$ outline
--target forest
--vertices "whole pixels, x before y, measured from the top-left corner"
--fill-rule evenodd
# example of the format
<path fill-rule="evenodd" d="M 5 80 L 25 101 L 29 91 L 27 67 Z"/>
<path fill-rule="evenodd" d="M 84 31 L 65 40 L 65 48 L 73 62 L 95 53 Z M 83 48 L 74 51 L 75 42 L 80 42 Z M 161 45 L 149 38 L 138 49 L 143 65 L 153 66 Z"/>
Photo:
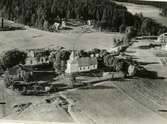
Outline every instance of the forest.
<path fill-rule="evenodd" d="M 112 31 L 117 31 L 124 32 L 126 27 L 131 26 L 133 26 L 136 30 L 138 35 L 144 34 L 147 35 L 156 35 L 164 32 L 167 31 L 167 28 L 160 25 L 155 22 L 151 19 L 143 17 L 142 14 L 139 14 L 133 15 L 127 11 L 127 8 L 121 5 L 118 5 L 110 0 L 1 0 L 0 3 L 0 14 L 5 18 L 20 23 L 34 27 L 44 30 L 50 27 L 55 22 L 60 22 L 62 18 L 66 20 L 71 19 L 76 19 L 85 21 L 89 19 L 89 20 L 93 20 L 95 22 L 95 26 L 99 27 L 99 26 L 105 29 L 108 29 Z"/>
<path fill-rule="evenodd" d="M 117 27 L 126 20 L 130 20 L 125 22 L 127 25 L 131 25 L 133 23 L 132 16 L 130 13 L 128 13 L 126 8 L 109 1 L 110 0 L 102 0 L 104 1 L 98 0 L 1 0 L 0 2 L 0 6 L 3 16 L 8 19 L 11 20 L 28 25 L 29 25 L 41 28 L 46 21 L 50 24 L 52 24 L 60 18 L 61 20 L 62 18 L 69 19 L 81 19 L 85 20 L 92 19 L 97 21 L 98 22 L 102 22 L 108 25 L 112 26 Z"/>

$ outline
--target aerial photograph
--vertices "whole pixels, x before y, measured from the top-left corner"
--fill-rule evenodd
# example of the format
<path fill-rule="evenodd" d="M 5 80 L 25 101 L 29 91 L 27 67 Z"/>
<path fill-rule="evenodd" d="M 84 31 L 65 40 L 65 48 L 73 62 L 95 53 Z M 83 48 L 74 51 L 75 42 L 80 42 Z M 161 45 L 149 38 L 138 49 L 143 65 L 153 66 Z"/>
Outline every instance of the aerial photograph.
<path fill-rule="evenodd" d="M 13 122 L 42 123 L 40 124 L 50 123 L 54 124 L 58 123 L 63 124 L 167 124 L 167 1 L 141 0 L 0 0 L 0 123 L 6 121 Z"/>

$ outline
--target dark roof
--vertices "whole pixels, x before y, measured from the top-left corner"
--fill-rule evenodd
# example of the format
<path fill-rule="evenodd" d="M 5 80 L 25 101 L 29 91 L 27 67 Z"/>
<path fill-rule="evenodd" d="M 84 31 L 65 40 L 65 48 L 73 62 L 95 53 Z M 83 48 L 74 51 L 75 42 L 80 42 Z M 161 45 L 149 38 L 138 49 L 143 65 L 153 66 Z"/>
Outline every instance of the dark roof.
<path fill-rule="evenodd" d="M 81 57 L 83 58 L 78 58 L 77 60 L 80 68 L 81 67 L 90 66 L 93 65 L 97 65 L 97 60 L 94 56 L 94 58 L 88 57 Z"/>

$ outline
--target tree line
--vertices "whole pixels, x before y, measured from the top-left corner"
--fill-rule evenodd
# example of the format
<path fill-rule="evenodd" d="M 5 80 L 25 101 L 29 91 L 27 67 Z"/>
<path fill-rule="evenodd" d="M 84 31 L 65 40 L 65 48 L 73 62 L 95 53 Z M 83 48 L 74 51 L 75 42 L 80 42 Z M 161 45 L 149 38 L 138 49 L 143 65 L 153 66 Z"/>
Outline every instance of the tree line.
<path fill-rule="evenodd" d="M 71 19 L 77 19 L 86 21 L 87 20 L 94 20 L 95 24 L 94 23 L 95 27 L 101 27 L 104 29 L 108 29 L 111 31 L 117 31 L 124 32 L 126 27 L 131 26 L 132 26 L 136 29 L 138 34 L 155 35 L 159 33 L 164 33 L 162 32 L 166 31 L 166 27 L 164 27 L 159 24 L 158 24 L 151 19 L 145 18 L 140 14 L 133 15 L 127 11 L 127 8 L 121 5 L 119 5 L 109 0 L 1 0 L 0 2 L 0 6 L 1 16 L 2 16 L 7 19 L 27 25 L 35 27 L 41 29 L 45 30 L 58 21 L 60 22 L 62 18 L 66 20 Z"/>
<path fill-rule="evenodd" d="M 108 21 L 113 19 L 118 20 L 122 17 L 121 22 L 123 19 L 123 14 L 129 14 L 126 8 L 122 6 L 120 6 L 108 0 L 102 0 L 104 1 L 96 0 L 41 0 L 0 0 L 0 5 L 1 11 L 4 11 L 4 16 L 8 19 L 17 21 L 27 25 L 31 25 L 39 27 L 46 21 L 50 22 L 48 23 L 52 23 L 58 18 L 63 18 L 70 19 L 68 18 L 79 19 L 83 19 L 85 20 L 90 19 L 94 19 L 98 21 L 105 21 L 109 23 Z M 114 24 L 115 23 L 111 24 L 114 25 Z"/>

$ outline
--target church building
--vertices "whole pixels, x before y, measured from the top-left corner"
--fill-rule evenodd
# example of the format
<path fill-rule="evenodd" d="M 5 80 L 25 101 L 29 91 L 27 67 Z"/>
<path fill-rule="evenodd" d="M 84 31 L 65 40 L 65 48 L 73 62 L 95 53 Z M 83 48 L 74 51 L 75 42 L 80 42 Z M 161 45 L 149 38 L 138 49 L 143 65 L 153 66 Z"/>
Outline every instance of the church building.
<path fill-rule="evenodd" d="M 97 58 L 95 57 L 81 57 L 79 58 L 76 54 L 75 56 L 75 52 L 73 50 L 70 56 L 70 58 L 67 62 L 67 67 L 65 72 L 68 73 L 83 72 L 91 71 L 92 70 L 96 70 L 98 65 Z"/>

